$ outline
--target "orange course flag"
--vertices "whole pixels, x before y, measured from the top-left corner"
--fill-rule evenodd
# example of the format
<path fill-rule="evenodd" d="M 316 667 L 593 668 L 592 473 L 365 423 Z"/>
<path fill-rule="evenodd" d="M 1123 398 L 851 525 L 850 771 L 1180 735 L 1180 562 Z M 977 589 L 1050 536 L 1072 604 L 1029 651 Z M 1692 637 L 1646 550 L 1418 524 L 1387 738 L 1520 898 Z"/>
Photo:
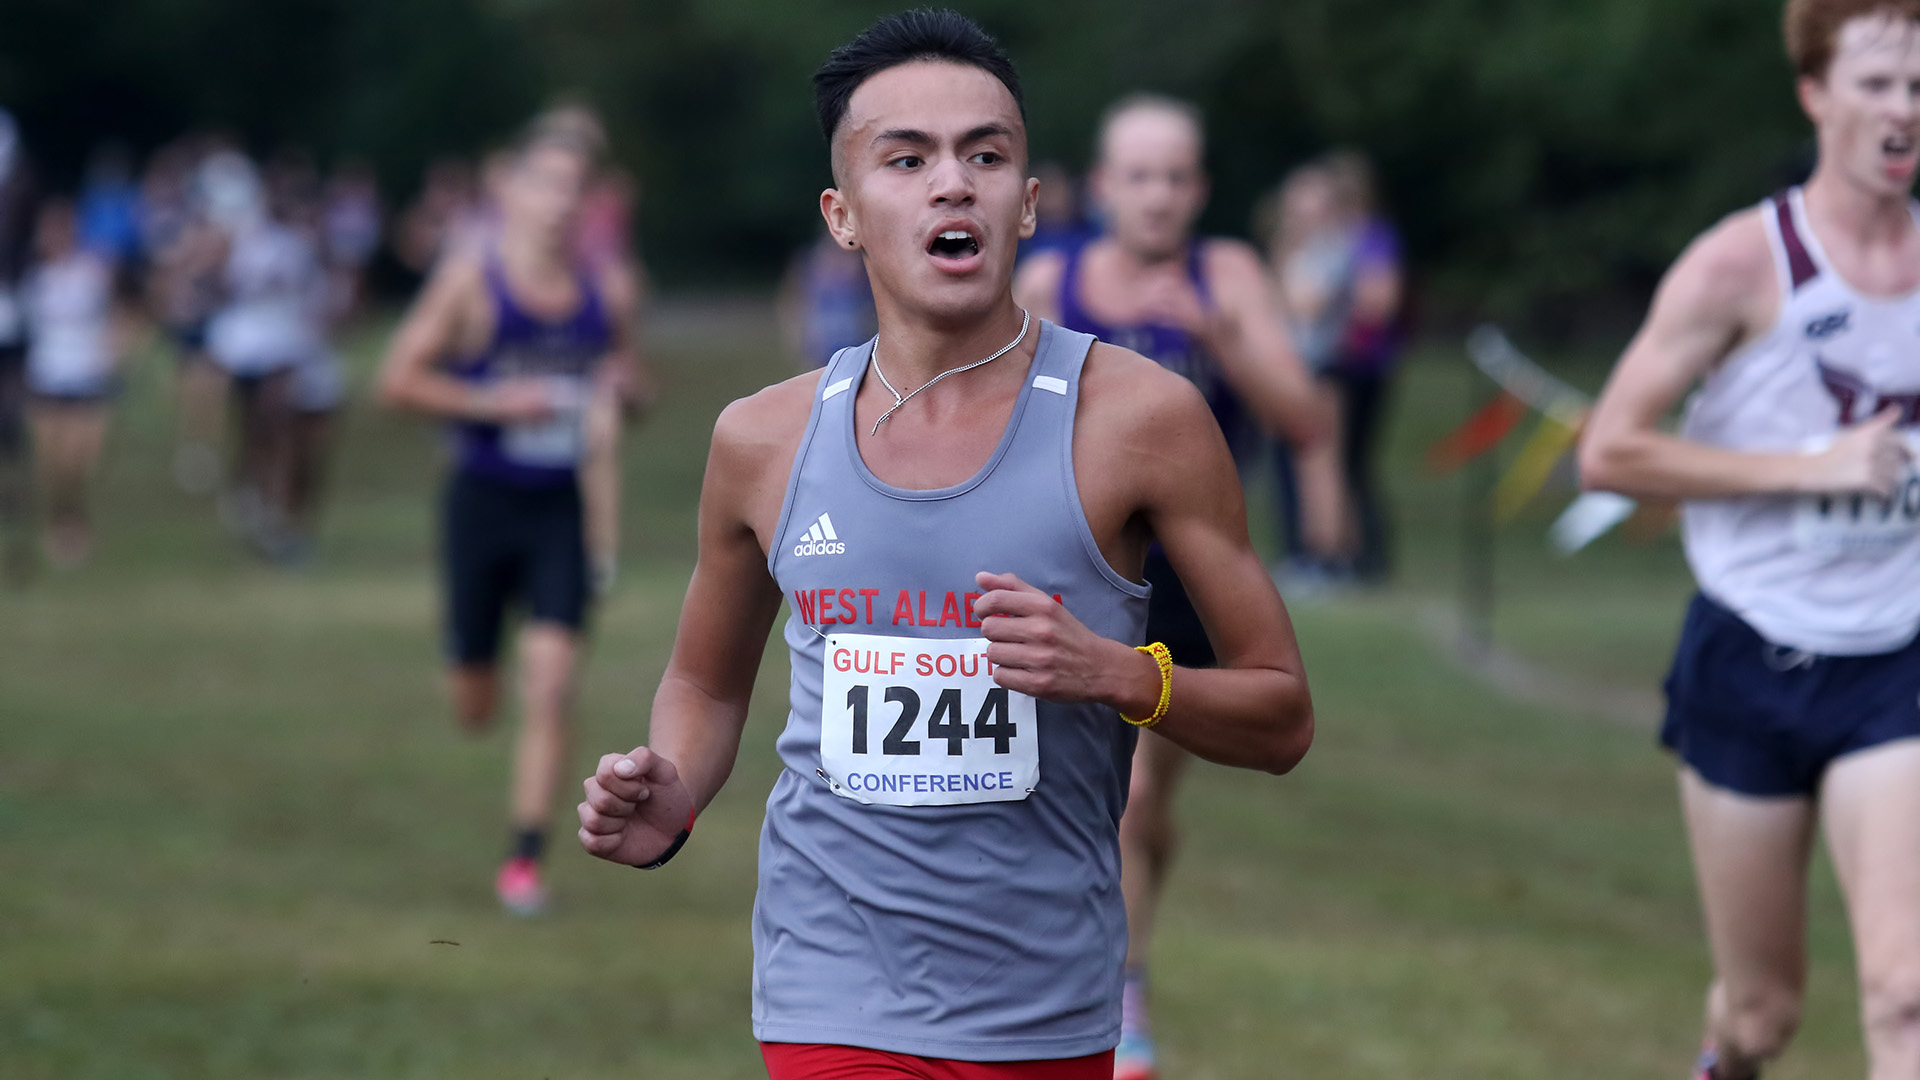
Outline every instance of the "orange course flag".
<path fill-rule="evenodd" d="M 1431 446 L 1425 456 L 1426 467 L 1431 474 L 1447 475 L 1497 447 L 1527 413 L 1527 406 L 1518 398 L 1504 391 L 1471 415 L 1463 424 Z"/>

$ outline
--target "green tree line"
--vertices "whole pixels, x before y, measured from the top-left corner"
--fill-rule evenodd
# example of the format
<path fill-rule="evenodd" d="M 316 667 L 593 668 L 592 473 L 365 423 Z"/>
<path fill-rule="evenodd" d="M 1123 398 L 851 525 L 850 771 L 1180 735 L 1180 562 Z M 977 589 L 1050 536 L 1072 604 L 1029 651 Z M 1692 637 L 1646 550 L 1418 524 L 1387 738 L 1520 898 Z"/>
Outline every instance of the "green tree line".
<path fill-rule="evenodd" d="M 1334 144 L 1363 148 L 1378 162 L 1389 207 L 1404 229 L 1426 294 L 1449 310 L 1542 314 L 1570 322 L 1612 300 L 1637 298 L 1690 235 L 1791 178 L 1810 152 L 1779 41 L 1779 4 L 1739 0 L 1112 0 L 963 0 L 959 4 L 1006 43 L 1027 82 L 1034 156 L 1085 166 L 1098 112 L 1120 93 L 1147 88 L 1189 97 L 1207 110 L 1215 196 L 1205 226 L 1244 234 L 1253 202 L 1292 165 Z M 7 0 L 0 8 L 0 103 L 19 113 L 38 152 L 70 177 L 93 141 L 111 134 L 144 149 L 188 127 L 226 126 L 263 150 L 290 143 L 372 157 L 394 197 L 405 198 L 432 156 L 484 148 L 557 94 L 582 95 L 607 115 L 618 155 L 642 181 L 641 234 L 650 265 L 668 286 L 765 280 L 815 227 L 815 194 L 827 182 L 826 155 L 813 118 L 809 76 L 824 54 L 889 6 L 833 0 L 277 0 Z"/>

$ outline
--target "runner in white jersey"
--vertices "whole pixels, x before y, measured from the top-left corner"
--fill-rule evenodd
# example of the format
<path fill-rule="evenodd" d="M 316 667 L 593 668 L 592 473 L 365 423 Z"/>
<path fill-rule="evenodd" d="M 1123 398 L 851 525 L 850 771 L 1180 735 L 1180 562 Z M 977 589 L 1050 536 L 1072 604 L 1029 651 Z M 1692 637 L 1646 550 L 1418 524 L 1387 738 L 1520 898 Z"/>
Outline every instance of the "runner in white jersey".
<path fill-rule="evenodd" d="M 1699 583 L 1667 685 L 1669 708 L 1661 740 L 1681 758 L 1680 787 L 1715 969 L 1698 1077 L 1746 1080 L 1788 1045 L 1804 995 L 1807 870 L 1816 827 L 1823 824 L 1852 922 L 1872 1080 L 1920 1077 L 1920 642 L 1920 488 L 1909 443 L 1920 418 L 1920 230 L 1910 192 L 1920 152 L 1920 2 L 1909 0 L 1789 0 L 1785 26 L 1802 105 L 1818 131 L 1819 163 L 1809 183 L 1732 216 L 1699 239 L 1674 266 L 1592 415 L 1580 457 L 1588 486 L 1685 502 L 1686 551 Z M 1663 433 L 1658 420 L 1697 384 L 1678 435 Z"/>
<path fill-rule="evenodd" d="M 1308 749 L 1312 712 L 1286 611 L 1248 537 L 1238 478 L 1224 439 L 1197 387 L 1147 358 L 1029 316 L 1010 293 L 1018 242 L 1034 232 L 1037 182 L 1030 178 L 1018 79 L 993 40 L 956 13 L 921 10 L 884 19 L 832 55 L 814 79 L 836 183 L 819 201 L 834 242 L 863 255 L 879 318 L 875 340 L 837 353 L 826 366 L 733 404 L 718 419 L 700 505 L 699 556 L 645 747 L 603 757 L 579 809 L 585 848 L 616 863 L 655 867 L 677 852 L 734 765 L 767 632 L 787 595 L 791 710 L 778 746 L 785 767 L 767 803 L 755 912 L 754 1032 L 773 1080 L 1112 1080 L 1126 940 L 1118 832 L 1136 726 L 1150 726 L 1180 747 L 1223 764 L 1286 772 Z M 1139 578 L 1155 540 L 1181 578 L 1220 658 L 1217 669 L 1196 670 L 1141 640 L 1150 590 Z"/>
<path fill-rule="evenodd" d="M 20 303 L 31 335 L 27 363 L 37 495 L 44 519 L 43 551 L 50 564 L 66 569 L 87 560 L 94 544 L 88 492 L 104 446 L 123 335 L 117 326 L 113 268 L 107 260 L 82 246 L 76 210 L 70 199 L 47 199 L 39 212 L 36 229 L 36 264 L 23 281 Z"/>
<path fill-rule="evenodd" d="M 208 346 L 215 363 L 225 372 L 236 394 L 240 417 L 235 489 L 224 506 L 229 523 L 264 557 L 280 562 L 299 547 L 290 530 L 295 452 L 295 391 L 302 364 L 325 348 L 321 316 L 326 298 L 326 278 L 317 243 L 297 219 L 297 204 L 290 191 L 277 185 L 269 191 L 247 159 L 230 153 L 212 158 L 205 168 L 219 178 L 214 187 L 229 204 L 219 215 L 228 230 L 229 244 L 224 272 L 225 304 L 209 323 Z"/>

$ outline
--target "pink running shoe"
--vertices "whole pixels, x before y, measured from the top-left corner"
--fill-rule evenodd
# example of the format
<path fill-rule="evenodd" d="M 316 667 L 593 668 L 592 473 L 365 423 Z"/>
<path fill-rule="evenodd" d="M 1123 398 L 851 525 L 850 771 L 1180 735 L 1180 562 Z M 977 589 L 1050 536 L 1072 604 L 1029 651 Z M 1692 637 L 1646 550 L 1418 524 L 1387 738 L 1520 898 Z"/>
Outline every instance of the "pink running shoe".
<path fill-rule="evenodd" d="M 513 857 L 502 866 L 496 879 L 496 892 L 500 902 L 507 911 L 517 916 L 532 916 L 540 913 L 546 901 L 546 894 L 540 879 L 538 861 L 523 857 Z"/>

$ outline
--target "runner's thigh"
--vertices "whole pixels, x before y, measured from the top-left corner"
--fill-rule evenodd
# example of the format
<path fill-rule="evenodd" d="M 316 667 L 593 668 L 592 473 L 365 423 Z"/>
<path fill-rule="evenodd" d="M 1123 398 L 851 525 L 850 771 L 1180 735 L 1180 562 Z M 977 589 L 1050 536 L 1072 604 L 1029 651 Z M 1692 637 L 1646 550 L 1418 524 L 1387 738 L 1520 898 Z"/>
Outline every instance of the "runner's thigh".
<path fill-rule="evenodd" d="M 1682 800 L 1715 970 L 1732 1004 L 1781 991 L 1799 993 L 1805 977 L 1806 882 L 1815 815 L 1813 802 L 1801 797 L 1754 797 L 1711 786 L 1689 768 L 1681 772 Z"/>
<path fill-rule="evenodd" d="M 1826 771 L 1822 793 L 1824 822 L 1835 865 L 1846 895 L 1862 982 L 1871 985 L 1912 975 L 1920 966 L 1920 739 L 1909 738 L 1839 757 Z"/>

